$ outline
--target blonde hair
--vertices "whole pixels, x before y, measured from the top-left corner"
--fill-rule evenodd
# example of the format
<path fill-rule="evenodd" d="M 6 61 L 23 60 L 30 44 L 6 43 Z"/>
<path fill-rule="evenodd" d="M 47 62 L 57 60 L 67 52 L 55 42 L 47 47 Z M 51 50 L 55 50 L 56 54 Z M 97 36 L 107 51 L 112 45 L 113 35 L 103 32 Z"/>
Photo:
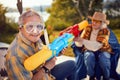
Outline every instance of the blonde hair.
<path fill-rule="evenodd" d="M 24 20 L 29 17 L 34 16 L 38 16 L 40 18 L 41 22 L 41 23 L 45 24 L 44 23 L 42 16 L 41 17 L 38 13 L 31 9 L 28 9 L 27 11 L 20 15 L 18 22 L 19 27 L 20 27 L 24 24 Z"/>

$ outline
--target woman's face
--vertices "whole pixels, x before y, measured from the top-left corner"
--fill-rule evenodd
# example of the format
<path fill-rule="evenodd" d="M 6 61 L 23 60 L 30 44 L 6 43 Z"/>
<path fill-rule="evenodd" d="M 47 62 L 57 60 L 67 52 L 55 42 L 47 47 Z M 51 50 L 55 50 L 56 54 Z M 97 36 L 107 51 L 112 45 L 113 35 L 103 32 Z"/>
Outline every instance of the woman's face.
<path fill-rule="evenodd" d="M 95 29 L 100 29 L 102 22 L 103 21 L 96 20 L 92 20 L 92 28 Z"/>

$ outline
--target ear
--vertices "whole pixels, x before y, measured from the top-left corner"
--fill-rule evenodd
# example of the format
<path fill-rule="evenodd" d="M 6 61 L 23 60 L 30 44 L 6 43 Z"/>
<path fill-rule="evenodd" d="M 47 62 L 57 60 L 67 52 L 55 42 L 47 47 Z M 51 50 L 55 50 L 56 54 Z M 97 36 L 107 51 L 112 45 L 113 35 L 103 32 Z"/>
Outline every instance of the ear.
<path fill-rule="evenodd" d="M 19 31 L 22 31 L 23 27 L 18 27 Z"/>
<path fill-rule="evenodd" d="M 103 28 L 107 28 L 107 24 L 104 22 L 102 22 L 101 26 L 102 30 Z"/>

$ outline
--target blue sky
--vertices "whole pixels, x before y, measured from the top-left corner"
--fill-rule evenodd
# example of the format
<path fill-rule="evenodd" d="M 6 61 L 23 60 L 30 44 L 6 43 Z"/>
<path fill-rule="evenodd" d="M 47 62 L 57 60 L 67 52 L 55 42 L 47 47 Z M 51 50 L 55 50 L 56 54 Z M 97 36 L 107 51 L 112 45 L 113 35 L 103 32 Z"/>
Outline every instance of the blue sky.
<path fill-rule="evenodd" d="M 29 7 L 43 5 L 50 5 L 52 2 L 52 0 L 22 0 L 23 2 L 23 7 Z M 1 3 L 6 7 L 16 8 L 16 6 L 17 0 L 0 0 L 0 4 Z"/>

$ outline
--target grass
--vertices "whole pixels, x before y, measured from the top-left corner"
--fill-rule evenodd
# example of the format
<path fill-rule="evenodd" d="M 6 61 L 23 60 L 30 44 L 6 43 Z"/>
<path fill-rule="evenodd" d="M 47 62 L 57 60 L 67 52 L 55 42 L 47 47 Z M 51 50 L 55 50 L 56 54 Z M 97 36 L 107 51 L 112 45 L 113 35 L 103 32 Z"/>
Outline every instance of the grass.
<path fill-rule="evenodd" d="M 120 29 L 116 29 L 112 31 L 115 33 L 115 34 L 120 44 Z"/>
<path fill-rule="evenodd" d="M 59 33 L 58 31 L 53 31 L 53 34 L 49 36 L 50 42 L 51 42 L 58 37 Z M 66 49 L 65 54 L 65 55 L 70 56 L 74 56 L 74 54 L 71 47 L 70 46 Z M 120 44 L 120 29 L 114 29 L 116 30 L 112 30 L 116 36 Z"/>
<path fill-rule="evenodd" d="M 10 44 L 15 37 L 15 35 L 9 33 L 9 34 L 8 36 L 8 32 L 7 34 L 0 34 L 1 38 L 0 36 L 0 42 L 4 42 Z"/>

